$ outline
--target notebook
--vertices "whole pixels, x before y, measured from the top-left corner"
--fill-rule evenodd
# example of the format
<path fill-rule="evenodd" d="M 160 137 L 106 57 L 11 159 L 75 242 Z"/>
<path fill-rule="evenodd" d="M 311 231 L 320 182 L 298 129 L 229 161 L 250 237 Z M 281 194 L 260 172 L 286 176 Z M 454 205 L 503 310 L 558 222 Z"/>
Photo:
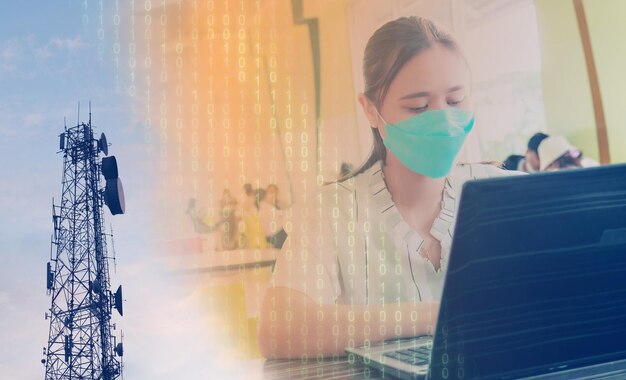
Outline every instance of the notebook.
<path fill-rule="evenodd" d="M 609 165 L 600 167 L 469 181 L 463 186 L 435 336 L 418 337 L 345 350 L 367 364 L 380 369 L 383 374 L 401 378 L 434 379 L 626 379 L 626 165 Z"/>

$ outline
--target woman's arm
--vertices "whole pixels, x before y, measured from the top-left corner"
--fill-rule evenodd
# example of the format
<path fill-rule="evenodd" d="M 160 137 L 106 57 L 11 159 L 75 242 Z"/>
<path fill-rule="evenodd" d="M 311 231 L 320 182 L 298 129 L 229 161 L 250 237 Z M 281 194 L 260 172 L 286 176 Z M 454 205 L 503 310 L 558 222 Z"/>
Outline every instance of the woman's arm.
<path fill-rule="evenodd" d="M 301 292 L 285 287 L 268 288 L 262 306 L 259 333 L 259 343 L 262 354 L 267 358 L 299 358 L 305 355 L 309 357 L 343 355 L 345 347 L 362 345 L 367 341 L 375 341 L 428 334 L 433 333 L 439 307 L 438 303 L 411 302 L 373 305 L 338 305 L 320 304 Z"/>

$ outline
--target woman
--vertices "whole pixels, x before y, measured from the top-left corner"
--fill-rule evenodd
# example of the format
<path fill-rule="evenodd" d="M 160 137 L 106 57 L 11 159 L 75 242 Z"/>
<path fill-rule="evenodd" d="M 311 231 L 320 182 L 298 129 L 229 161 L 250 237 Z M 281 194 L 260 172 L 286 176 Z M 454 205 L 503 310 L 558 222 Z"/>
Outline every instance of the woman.
<path fill-rule="evenodd" d="M 259 192 L 253 189 L 251 184 L 247 183 L 244 185 L 245 197 L 243 203 L 243 216 L 246 245 L 245 245 L 247 249 L 264 249 L 269 247 L 259 218 L 259 206 L 258 204 L 260 195 Z"/>
<path fill-rule="evenodd" d="M 455 158 L 474 122 L 467 64 L 454 40 L 426 19 L 411 17 L 389 22 L 376 31 L 367 44 L 364 57 L 365 92 L 359 95 L 359 101 L 371 125 L 374 141 L 373 153 L 360 168 L 346 178 L 323 188 L 321 194 L 302 205 L 302 223 L 294 222 L 294 227 L 276 264 L 272 286 L 267 291 L 262 308 L 259 341 L 262 353 L 267 357 L 289 357 L 342 355 L 346 346 L 357 346 L 370 341 L 432 333 L 436 320 L 449 253 L 459 192 L 464 181 L 475 178 L 504 175 L 505 171 L 489 165 L 454 165 Z"/>
<path fill-rule="evenodd" d="M 282 205 L 278 198 L 278 187 L 274 184 L 269 184 L 266 189 L 263 197 L 259 205 L 259 218 L 265 234 L 265 238 L 270 247 L 281 249 L 287 236 L 287 235 L 283 227 L 284 225 L 284 213 Z"/>

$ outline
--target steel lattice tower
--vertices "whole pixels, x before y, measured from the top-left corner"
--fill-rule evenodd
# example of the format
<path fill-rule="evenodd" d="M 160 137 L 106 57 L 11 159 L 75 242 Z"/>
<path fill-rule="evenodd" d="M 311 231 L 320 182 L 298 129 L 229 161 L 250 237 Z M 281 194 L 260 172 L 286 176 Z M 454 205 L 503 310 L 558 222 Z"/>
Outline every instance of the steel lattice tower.
<path fill-rule="evenodd" d="M 52 241 L 51 258 L 47 270 L 47 289 L 52 298 L 51 307 L 46 315 L 50 320 L 48 345 L 44 350 L 45 380 L 72 379 L 95 379 L 110 380 L 118 378 L 122 373 L 122 363 L 123 347 L 112 333 L 115 328 L 111 321 L 113 307 L 122 315 L 122 303 L 121 286 L 115 294 L 110 291 L 109 260 L 107 253 L 107 236 L 104 231 L 103 205 L 106 203 L 113 214 L 124 212 L 124 203 L 121 183 L 117 177 L 117 164 L 113 156 L 100 159 L 100 153 L 108 154 L 108 145 L 103 133 L 99 140 L 95 139 L 90 115 L 88 124 L 79 124 L 64 131 L 60 136 L 60 147 L 63 159 L 62 195 L 60 205 L 53 205 L 54 236 Z M 106 186 L 101 188 L 101 170 L 106 178 Z"/>

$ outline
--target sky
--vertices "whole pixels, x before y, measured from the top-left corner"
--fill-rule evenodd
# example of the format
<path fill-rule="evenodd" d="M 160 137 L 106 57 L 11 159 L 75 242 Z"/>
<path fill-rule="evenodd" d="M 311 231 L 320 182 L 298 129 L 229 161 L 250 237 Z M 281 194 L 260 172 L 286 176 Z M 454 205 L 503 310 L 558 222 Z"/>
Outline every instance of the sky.
<path fill-rule="evenodd" d="M 57 154 L 58 135 L 62 132 L 65 118 L 68 127 L 88 120 L 88 104 L 91 100 L 93 124 L 97 134 L 105 132 L 110 143 L 109 153 L 117 157 L 126 196 L 126 214 L 114 216 L 105 210 L 105 225 L 114 231 L 116 262 L 111 281 L 113 291 L 119 283 L 124 285 L 124 318 L 114 314 L 115 334 L 124 331 L 124 376 L 130 379 L 206 378 L 210 374 L 233 374 L 218 349 L 210 344 L 211 336 L 207 329 L 203 329 L 204 317 L 196 308 L 200 294 L 179 284 L 175 275 L 166 270 L 158 240 L 152 232 L 155 220 L 151 213 L 160 207 L 152 198 L 156 181 L 156 147 L 147 141 L 147 129 L 132 112 L 133 100 L 128 91 L 128 76 L 123 67 L 114 64 L 113 44 L 117 38 L 113 21 L 115 2 L 97 0 L 44 2 L 44 1 L 3 2 L 0 20 L 0 168 L 0 318 L 0 378 L 17 380 L 43 378 L 46 368 L 40 363 L 48 337 L 49 322 L 44 319 L 44 313 L 50 308 L 51 300 L 46 294 L 45 267 L 50 258 L 50 242 L 52 231 L 52 198 L 60 199 L 63 155 Z"/>

